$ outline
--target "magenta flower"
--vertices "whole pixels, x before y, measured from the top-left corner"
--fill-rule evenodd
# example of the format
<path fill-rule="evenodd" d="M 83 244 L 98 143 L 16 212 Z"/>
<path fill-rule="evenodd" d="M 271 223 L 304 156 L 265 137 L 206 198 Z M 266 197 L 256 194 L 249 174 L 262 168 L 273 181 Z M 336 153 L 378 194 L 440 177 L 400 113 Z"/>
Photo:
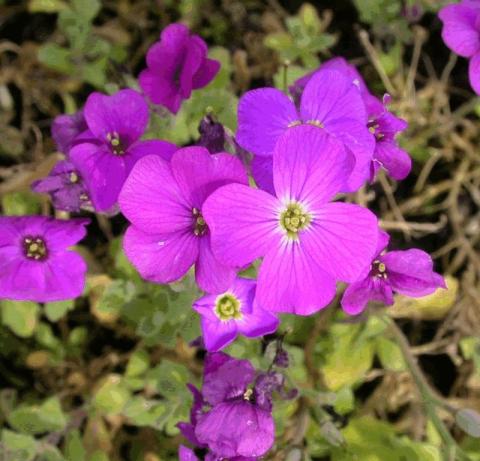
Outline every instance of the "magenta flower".
<path fill-rule="evenodd" d="M 199 458 L 195 455 L 194 451 L 182 445 L 180 445 L 179 450 L 179 461 L 199 461 Z"/>
<path fill-rule="evenodd" d="M 349 170 L 348 158 L 342 145 L 338 140 L 315 127 L 302 125 L 288 130 L 277 142 L 273 157 L 273 177 L 276 196 L 238 184 L 227 185 L 216 191 L 204 204 L 203 213 L 212 234 L 212 247 L 217 258 L 225 264 L 241 267 L 259 258 L 264 258 L 259 270 L 256 297 L 260 306 L 266 310 L 309 315 L 326 306 L 333 298 L 336 290 L 335 283 L 339 280 L 349 282 L 355 281 L 375 254 L 378 232 L 376 217 L 368 210 L 356 205 L 343 203 L 329 203 L 342 188 Z"/>
<path fill-rule="evenodd" d="M 433 271 L 433 263 L 431 257 L 426 253 L 417 249 L 412 249 L 404 251 L 393 251 L 382 254 L 383 250 L 387 247 L 389 239 L 388 233 L 380 232 L 376 254 L 372 262 L 360 279 L 349 285 L 345 291 L 341 301 L 342 309 L 350 315 L 356 315 L 363 311 L 370 300 L 381 302 L 387 305 L 393 305 L 393 291 L 411 297 L 421 297 L 432 293 L 439 287 L 446 288 L 445 282 L 442 276 Z"/>
<path fill-rule="evenodd" d="M 32 184 L 32 190 L 37 193 L 46 193 L 50 194 L 53 205 L 56 209 L 71 212 L 78 212 L 82 209 L 86 209 L 91 210 L 92 208 L 87 189 L 78 171 L 73 164 L 65 160 L 58 162 L 50 172 L 48 176 L 40 180 L 36 181 Z"/>
<path fill-rule="evenodd" d="M 461 56 L 469 59 L 469 80 L 475 92 L 480 95 L 480 2 L 477 0 L 463 0 L 461 3 L 448 5 L 442 8 L 439 13 L 439 17 L 443 24 L 442 37 L 446 45 L 455 53 Z"/>
<path fill-rule="evenodd" d="M 247 184 L 248 180 L 244 167 L 237 158 L 225 153 L 211 155 L 206 148 L 196 146 L 179 149 L 173 156 L 170 163 L 157 156 L 148 156 L 138 162 L 133 169 L 120 195 L 120 209 L 132 224 L 127 230 L 124 241 L 124 248 L 127 256 L 145 279 L 159 283 L 169 283 L 183 277 L 190 267 L 195 264 L 196 280 L 201 289 L 210 293 L 224 292 L 234 280 L 236 271 L 233 267 L 222 264 L 212 254 L 210 240 L 210 231 L 203 217 L 203 203 L 208 196 L 219 187 L 233 182 Z"/>
<path fill-rule="evenodd" d="M 271 157 L 278 139 L 287 129 L 298 125 L 305 124 L 319 128 L 336 137 L 344 144 L 354 166 L 350 176 L 346 176 L 341 189 L 351 191 L 358 189 L 367 180 L 375 143 L 374 138 L 367 128 L 367 114 L 358 86 L 354 85 L 349 77 L 341 72 L 327 69 L 317 72 L 308 82 L 301 97 L 299 112 L 291 99 L 277 89 L 269 88 L 256 89 L 245 93 L 239 101 L 238 118 L 239 127 L 236 138 L 241 147 L 259 157 Z M 258 182 L 266 182 L 265 177 Z M 270 187 L 269 192 L 274 192 Z"/>
<path fill-rule="evenodd" d="M 78 167 L 80 174 L 83 178 L 90 193 L 91 201 L 97 211 L 107 211 L 117 202 L 119 193 L 127 177 L 137 160 L 148 154 L 156 154 L 169 161 L 177 146 L 165 141 L 155 140 L 139 141 L 148 124 L 148 107 L 142 96 L 134 90 L 126 89 L 119 91 L 111 97 L 95 92 L 88 97 L 84 111 L 86 122 L 93 138 L 90 142 L 83 142 L 72 147 L 69 153 L 70 160 Z"/>
<path fill-rule="evenodd" d="M 368 120 L 367 127 L 374 136 L 375 146 L 370 165 L 370 181 L 374 180 L 379 169 L 383 167 L 391 177 L 397 180 L 401 180 L 408 176 L 411 169 L 411 159 L 407 152 L 400 148 L 395 138 L 397 134 L 405 130 L 408 126 L 406 122 L 388 111 L 386 107 L 391 98 L 386 94 L 382 101 L 370 93 L 365 82 L 357 69 L 343 58 L 339 57 L 328 60 L 322 64 L 320 69 L 309 74 L 296 81 L 290 90 L 299 94 L 314 75 L 322 70 L 333 70 L 341 72 L 346 76 L 359 88 L 367 113 Z"/>
<path fill-rule="evenodd" d="M 84 116 L 83 111 L 80 110 L 73 114 L 63 114 L 56 117 L 53 121 L 51 129 L 52 136 L 60 152 L 67 154 L 72 146 L 77 142 L 77 138 L 80 137 L 88 136 L 86 132 L 88 129 Z"/>
<path fill-rule="evenodd" d="M 219 70 L 220 62 L 207 58 L 207 45 L 199 36 L 191 34 L 188 28 L 182 24 L 171 24 L 162 31 L 160 41 L 155 43 L 147 52 L 147 68 L 139 74 L 139 83 L 144 93 L 150 98 L 153 103 L 163 105 L 172 113 L 177 113 L 181 105 L 182 101 L 190 97 L 192 90 L 204 87 L 213 79 Z"/>
<path fill-rule="evenodd" d="M 199 442 L 207 446 L 213 454 L 217 455 L 220 459 L 240 457 L 251 458 L 262 456 L 270 449 L 274 441 L 274 422 L 270 411 L 257 405 L 254 398 L 255 388 L 249 388 L 253 383 L 255 376 L 255 369 L 247 360 L 238 360 L 221 353 L 208 354 L 205 365 L 202 393 L 205 400 L 212 408 L 198 418 L 195 428 L 195 435 Z"/>
<path fill-rule="evenodd" d="M 278 328 L 278 320 L 275 315 L 262 309 L 254 302 L 256 286 L 256 280 L 236 278 L 227 291 L 217 295 L 208 294 L 194 302 L 193 307 L 201 316 L 202 332 L 206 349 L 210 352 L 216 352 L 234 341 L 238 334 L 253 338 L 272 333 Z"/>
<path fill-rule="evenodd" d="M 2 231 L 0 235 L 0 298 L 16 300 L 27 300 L 39 302 L 47 302 L 71 299 L 81 295 L 85 285 L 86 264 L 79 254 L 67 249 L 80 241 L 86 234 L 85 226 L 89 223 L 89 219 L 74 219 L 67 221 L 62 221 L 40 216 L 26 216 L 24 217 L 0 217 L 0 227 Z"/>

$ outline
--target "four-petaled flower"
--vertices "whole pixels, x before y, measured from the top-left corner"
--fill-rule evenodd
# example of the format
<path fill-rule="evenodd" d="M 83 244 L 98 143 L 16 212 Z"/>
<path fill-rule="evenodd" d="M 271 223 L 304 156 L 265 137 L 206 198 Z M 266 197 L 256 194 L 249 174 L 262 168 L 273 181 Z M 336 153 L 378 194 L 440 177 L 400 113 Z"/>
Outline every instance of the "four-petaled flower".
<path fill-rule="evenodd" d="M 89 219 L 73 219 L 65 221 L 39 216 L 27 216 L 25 217 L 0 217 L 0 297 L 15 300 L 29 300 L 39 302 L 47 302 L 71 299 L 81 295 L 85 285 L 86 264 L 79 254 L 67 249 L 80 241 L 86 234 L 85 226 L 89 223 Z"/>
<path fill-rule="evenodd" d="M 417 249 L 411 249 L 403 251 L 393 251 L 381 254 L 388 245 L 389 237 L 384 231 L 380 231 L 376 254 L 362 276 L 356 281 L 348 286 L 344 293 L 341 302 L 343 310 L 351 315 L 359 314 L 364 310 L 370 300 L 382 302 L 387 305 L 393 305 L 393 292 L 412 297 L 421 297 L 432 293 L 439 287 L 446 288 L 445 282 L 442 276 L 433 271 L 433 263 L 431 257 L 426 253 Z"/>
<path fill-rule="evenodd" d="M 172 113 L 177 113 L 181 105 L 182 101 L 190 97 L 192 90 L 204 87 L 213 79 L 219 70 L 220 62 L 207 58 L 207 47 L 204 41 L 197 35 L 192 35 L 187 27 L 182 24 L 171 24 L 162 31 L 160 41 L 155 43 L 147 52 L 147 68 L 139 74 L 139 83 L 144 93 L 150 98 L 153 103 L 163 105 Z"/>
<path fill-rule="evenodd" d="M 92 138 L 89 142 L 83 142 L 75 145 L 70 149 L 69 156 L 78 169 L 88 189 L 92 203 L 97 211 L 107 211 L 117 202 L 119 193 L 127 177 L 137 160 L 148 154 L 154 154 L 168 160 L 176 149 L 176 145 L 160 140 L 139 141 L 148 124 L 148 106 L 142 96 L 134 90 L 126 89 L 119 91 L 112 96 L 108 96 L 95 92 L 88 97 L 84 110 L 85 119 Z"/>
<path fill-rule="evenodd" d="M 256 280 L 242 278 L 236 278 L 226 292 L 215 295 L 208 294 L 194 302 L 193 307 L 201 316 L 202 333 L 207 351 L 216 352 L 234 341 L 238 334 L 253 338 L 272 333 L 278 328 L 278 320 L 275 315 L 259 307 L 255 302 Z"/>
<path fill-rule="evenodd" d="M 265 257 L 259 269 L 257 289 L 257 300 L 262 309 L 308 315 L 326 306 L 334 298 L 336 281 L 353 282 L 372 258 L 376 248 L 378 232 L 377 218 L 368 210 L 357 205 L 342 203 L 329 203 L 341 189 L 349 172 L 348 158 L 342 144 L 332 136 L 315 127 L 302 125 L 289 130 L 278 140 L 273 157 L 273 177 L 276 196 L 239 184 L 233 184 L 222 187 L 212 194 L 204 204 L 203 213 L 212 234 L 212 247 L 218 259 L 228 265 L 241 267 L 261 257 Z"/>
<path fill-rule="evenodd" d="M 246 172 L 240 161 L 230 154 L 222 153 L 211 155 L 205 147 L 188 147 L 177 150 L 169 163 L 157 156 L 148 156 L 139 161 L 133 169 L 120 195 L 120 209 L 132 224 L 127 230 L 124 241 L 124 248 L 128 257 L 144 278 L 159 283 L 169 283 L 182 277 L 194 263 L 196 271 L 196 280 L 201 289 L 210 293 L 218 293 L 226 290 L 232 283 L 236 275 L 235 266 L 228 266 L 220 263 L 211 251 L 210 232 L 203 215 L 203 205 L 208 196 L 219 187 L 231 183 L 248 184 Z"/>

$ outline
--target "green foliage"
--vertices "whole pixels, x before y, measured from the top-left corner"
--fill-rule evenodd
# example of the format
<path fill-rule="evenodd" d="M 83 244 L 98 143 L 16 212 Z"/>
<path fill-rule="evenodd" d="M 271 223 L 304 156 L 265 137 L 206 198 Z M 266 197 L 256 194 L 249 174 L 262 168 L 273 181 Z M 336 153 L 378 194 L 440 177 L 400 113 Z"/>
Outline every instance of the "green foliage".
<path fill-rule="evenodd" d="M 93 26 L 93 21 L 99 13 L 102 7 L 100 0 L 70 0 L 69 3 L 37 0 L 30 2 L 30 9 L 41 11 L 58 12 L 58 28 L 66 44 L 50 43 L 41 46 L 38 53 L 38 59 L 46 66 L 58 72 L 68 75 L 76 75 L 79 79 L 100 89 L 104 89 L 107 83 L 107 74 L 109 62 L 123 62 L 126 57 L 126 50 L 122 45 L 111 43 L 98 35 Z"/>
<path fill-rule="evenodd" d="M 323 52 L 334 45 L 336 41 L 336 37 L 324 31 L 325 27 L 315 7 L 309 3 L 305 3 L 299 10 L 296 16 L 292 16 L 286 19 L 287 31 L 271 33 L 265 37 L 265 45 L 278 53 L 281 60 L 293 63 L 299 61 L 308 69 L 312 69 L 318 66 L 319 62 L 316 56 L 318 52 Z"/>

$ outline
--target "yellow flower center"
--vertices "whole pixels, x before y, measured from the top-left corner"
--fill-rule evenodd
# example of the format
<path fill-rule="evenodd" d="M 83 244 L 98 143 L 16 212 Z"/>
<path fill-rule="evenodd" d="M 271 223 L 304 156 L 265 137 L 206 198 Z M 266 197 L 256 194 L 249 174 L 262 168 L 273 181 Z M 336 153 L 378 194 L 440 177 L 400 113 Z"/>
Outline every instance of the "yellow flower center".
<path fill-rule="evenodd" d="M 229 293 L 225 293 L 217 297 L 215 308 L 215 313 L 220 320 L 224 321 L 228 321 L 233 319 L 237 320 L 242 318 L 241 307 L 241 303 L 239 299 L 234 295 Z"/>
<path fill-rule="evenodd" d="M 307 213 L 299 203 L 290 203 L 287 207 L 280 215 L 280 223 L 282 228 L 286 231 L 288 236 L 294 239 L 298 238 L 298 233 L 308 227 L 311 221 L 311 216 Z"/>

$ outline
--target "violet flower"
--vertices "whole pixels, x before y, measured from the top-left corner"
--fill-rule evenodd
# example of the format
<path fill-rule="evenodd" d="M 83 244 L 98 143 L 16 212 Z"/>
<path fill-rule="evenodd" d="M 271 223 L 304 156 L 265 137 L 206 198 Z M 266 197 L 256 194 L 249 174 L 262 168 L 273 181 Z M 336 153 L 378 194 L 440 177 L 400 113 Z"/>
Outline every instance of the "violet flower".
<path fill-rule="evenodd" d="M 238 360 L 221 353 L 207 354 L 202 391 L 204 399 L 212 408 L 201 416 L 198 420 L 195 429 L 196 438 L 209 448 L 211 452 L 221 458 L 244 457 L 249 458 L 262 456 L 272 447 L 274 440 L 274 423 L 270 410 L 262 408 L 255 403 L 254 396 L 254 389 L 248 387 L 254 383 L 255 371 L 248 360 Z"/>
<path fill-rule="evenodd" d="M 0 290 L 0 298 L 16 300 L 27 300 L 39 302 L 50 302 L 71 299 L 81 295 L 85 285 L 85 276 L 87 269 L 85 262 L 79 254 L 67 249 L 80 241 L 86 234 L 85 226 L 89 223 L 89 219 L 74 219 L 65 221 L 39 216 L 27 216 L 23 217 L 0 217 Z"/>
<path fill-rule="evenodd" d="M 236 138 L 241 147 L 259 157 L 271 157 L 278 138 L 291 127 L 304 124 L 315 127 L 337 137 L 346 147 L 353 168 L 350 175 L 345 177 L 344 184 L 341 188 L 345 191 L 353 191 L 362 186 L 369 176 L 369 166 L 372 158 L 375 142 L 367 127 L 367 115 L 359 89 L 348 76 L 336 70 L 322 69 L 310 78 L 302 94 L 299 112 L 292 100 L 279 90 L 272 88 L 263 88 L 249 91 L 240 98 L 238 113 L 238 129 Z M 271 178 L 270 185 L 266 190 L 273 193 Z M 252 170 L 257 181 L 255 166 Z M 258 182 L 267 183 L 265 178 Z"/>
<path fill-rule="evenodd" d="M 92 210 L 92 205 L 89 198 L 87 189 L 78 171 L 73 164 L 65 160 L 57 162 L 57 163 L 50 172 L 48 176 L 40 180 L 36 181 L 32 184 L 32 190 L 37 193 L 46 193 L 50 194 L 54 208 L 69 212 L 78 212 L 82 209 Z"/>
<path fill-rule="evenodd" d="M 139 74 L 139 83 L 143 91 L 153 103 L 163 105 L 171 112 L 176 114 L 181 106 L 182 101 L 190 97 L 192 90 L 204 87 L 213 79 L 219 70 L 220 62 L 207 58 L 207 45 L 199 36 L 191 34 L 189 30 L 184 24 L 170 24 L 162 31 L 160 41 L 155 43 L 147 52 L 147 68 Z"/>
<path fill-rule="evenodd" d="M 59 151 L 67 155 L 68 153 L 80 135 L 88 137 L 89 136 L 85 133 L 88 128 L 84 116 L 83 110 L 80 110 L 73 114 L 63 114 L 56 117 L 53 121 L 51 129 L 52 136 L 56 144 Z"/>
<path fill-rule="evenodd" d="M 442 8 L 438 15 L 443 24 L 442 37 L 445 43 L 452 51 L 458 55 L 469 59 L 469 79 L 473 89 L 478 94 L 480 94 L 480 2 L 477 0 L 463 0 L 461 3 L 448 5 Z"/>
<path fill-rule="evenodd" d="M 225 141 L 225 130 L 222 124 L 214 120 L 214 118 L 210 115 L 206 115 L 200 123 L 199 127 L 199 131 L 201 136 L 196 145 L 206 147 L 212 154 L 224 151 Z"/>
<path fill-rule="evenodd" d="M 413 249 L 402 251 L 393 251 L 381 254 L 388 244 L 389 236 L 384 232 L 380 232 L 377 248 L 376 255 L 362 277 L 347 287 L 342 298 L 341 303 L 343 310 L 350 315 L 360 314 L 365 308 L 370 300 L 378 301 L 388 305 L 393 305 L 393 292 L 412 297 L 421 297 L 432 293 L 439 287 L 446 288 L 445 281 L 441 275 L 433 271 L 433 263 L 431 257 L 426 253 L 417 249 Z"/>
<path fill-rule="evenodd" d="M 193 309 L 201 315 L 201 324 L 205 347 L 210 352 L 216 352 L 234 341 L 238 334 L 253 338 L 272 333 L 277 329 L 279 322 L 275 315 L 262 309 L 254 302 L 256 286 L 256 280 L 241 278 L 236 278 L 226 292 L 216 295 L 208 294 L 194 302 Z"/>
<path fill-rule="evenodd" d="M 211 155 L 206 148 L 196 146 L 179 149 L 173 156 L 170 163 L 157 156 L 149 156 L 142 159 L 136 164 L 125 184 L 120 196 L 120 209 L 132 224 L 127 230 L 124 241 L 124 248 L 127 256 L 143 277 L 148 280 L 159 283 L 169 283 L 183 277 L 191 266 L 195 264 L 196 280 L 201 289 L 210 293 L 224 292 L 233 282 L 236 272 L 232 265 L 228 267 L 218 261 L 212 254 L 210 240 L 210 231 L 203 217 L 203 203 L 208 196 L 219 187 L 233 182 L 248 184 L 248 179 L 244 167 L 238 159 L 229 154 L 223 153 Z"/>
<path fill-rule="evenodd" d="M 411 159 L 407 152 L 400 148 L 395 138 L 397 134 L 405 130 L 408 125 L 404 120 L 397 117 L 386 109 L 391 97 L 384 95 L 383 102 L 369 92 L 367 85 L 357 69 L 343 58 L 337 57 L 324 62 L 319 69 L 297 80 L 291 88 L 296 94 L 300 93 L 313 76 L 318 72 L 325 69 L 338 71 L 346 76 L 359 88 L 367 113 L 367 127 L 374 136 L 375 146 L 370 165 L 369 181 L 373 181 L 379 169 L 383 167 L 393 179 L 401 180 L 408 176 L 411 169 Z"/>
<path fill-rule="evenodd" d="M 95 92 L 88 97 L 84 111 L 85 119 L 93 139 L 89 142 L 83 142 L 72 147 L 69 153 L 70 159 L 77 167 L 88 189 L 92 203 L 97 211 L 105 211 L 111 209 L 117 201 L 119 193 L 127 177 L 137 160 L 148 154 L 154 154 L 168 160 L 177 148 L 172 144 L 165 141 L 155 140 L 139 141 L 148 124 L 148 107 L 142 96 L 136 91 L 129 89 L 119 91 L 112 96 L 108 96 Z"/>
<path fill-rule="evenodd" d="M 242 267 L 259 258 L 264 258 L 259 270 L 257 286 L 257 301 L 262 308 L 272 311 L 309 315 L 326 306 L 334 297 L 336 290 L 336 281 L 354 282 L 375 254 L 378 233 L 377 218 L 368 210 L 357 205 L 342 203 L 329 203 L 342 188 L 349 171 L 348 158 L 342 145 L 336 138 L 313 126 L 303 125 L 287 130 L 277 142 L 273 157 L 273 177 L 276 196 L 239 184 L 232 184 L 220 188 L 209 197 L 203 206 L 203 214 L 212 234 L 212 248 L 218 259 L 227 265 Z"/>

